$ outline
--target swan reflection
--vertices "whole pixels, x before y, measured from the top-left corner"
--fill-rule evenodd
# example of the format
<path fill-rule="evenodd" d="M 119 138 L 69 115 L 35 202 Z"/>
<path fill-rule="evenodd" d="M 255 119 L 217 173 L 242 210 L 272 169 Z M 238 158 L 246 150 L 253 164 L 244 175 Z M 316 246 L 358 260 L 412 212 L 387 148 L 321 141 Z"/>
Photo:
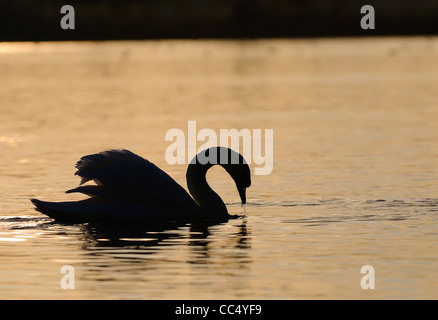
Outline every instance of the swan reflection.
<path fill-rule="evenodd" d="M 175 262 L 193 264 L 246 264 L 251 261 L 249 252 L 251 239 L 245 219 L 238 219 L 233 222 L 209 222 L 203 221 L 188 223 L 171 222 L 148 224 L 127 224 L 99 223 L 82 225 L 83 232 L 81 236 L 83 241 L 83 252 L 89 257 L 105 257 L 105 259 L 99 259 L 101 268 L 103 261 L 108 267 L 114 264 L 114 260 L 106 258 L 128 259 L 130 263 L 149 263 L 147 267 L 158 266 L 165 262 Z"/>

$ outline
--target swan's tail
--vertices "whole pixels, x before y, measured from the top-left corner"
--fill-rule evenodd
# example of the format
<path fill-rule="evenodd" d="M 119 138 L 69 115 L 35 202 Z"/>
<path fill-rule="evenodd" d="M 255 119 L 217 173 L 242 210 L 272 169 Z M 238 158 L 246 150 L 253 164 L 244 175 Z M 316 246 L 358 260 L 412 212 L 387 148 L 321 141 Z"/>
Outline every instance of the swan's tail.
<path fill-rule="evenodd" d="M 33 198 L 29 199 L 35 207 L 35 210 L 40 212 L 54 219 L 59 221 L 79 223 L 84 222 L 108 220 L 112 217 L 105 209 L 104 204 L 93 199 L 88 199 L 80 201 L 68 202 L 51 202 L 43 201 Z"/>

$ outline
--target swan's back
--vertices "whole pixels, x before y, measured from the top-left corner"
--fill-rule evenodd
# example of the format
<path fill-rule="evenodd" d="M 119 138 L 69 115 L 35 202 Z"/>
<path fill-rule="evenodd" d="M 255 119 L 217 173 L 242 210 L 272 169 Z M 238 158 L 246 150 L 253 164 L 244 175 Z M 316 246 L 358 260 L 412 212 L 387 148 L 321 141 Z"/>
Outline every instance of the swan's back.
<path fill-rule="evenodd" d="M 100 153 L 84 156 L 77 162 L 76 167 L 78 169 L 75 174 L 82 178 L 81 184 L 93 179 L 99 188 L 102 193 L 110 195 L 111 199 L 106 200 L 127 201 L 137 203 L 149 203 L 153 202 L 166 204 L 171 207 L 183 207 L 192 205 L 193 201 L 186 191 L 173 179 L 169 175 L 152 163 L 145 159 L 127 150 L 108 150 Z"/>
<path fill-rule="evenodd" d="M 198 214 L 199 208 L 187 192 L 174 180 L 166 173 L 149 161 L 127 150 L 111 150 L 89 155 L 81 158 L 76 165 L 77 170 L 75 174 L 81 177 L 81 185 L 93 179 L 96 185 L 84 185 L 67 191 L 67 193 L 79 192 L 91 197 L 91 199 L 73 202 L 48 202 L 32 199 L 37 210 L 56 219 L 73 221 L 77 216 L 79 220 L 93 219 L 100 220 L 107 218 L 119 220 L 126 219 L 175 219 L 180 215 L 186 217 Z"/>

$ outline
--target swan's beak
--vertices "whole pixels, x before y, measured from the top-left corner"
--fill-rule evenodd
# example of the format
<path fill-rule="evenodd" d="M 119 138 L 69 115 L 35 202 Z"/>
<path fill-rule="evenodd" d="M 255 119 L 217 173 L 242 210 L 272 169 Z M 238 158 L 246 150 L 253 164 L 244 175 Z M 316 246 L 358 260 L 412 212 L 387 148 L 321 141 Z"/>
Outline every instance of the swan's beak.
<path fill-rule="evenodd" d="M 246 204 L 246 189 L 247 188 L 243 187 L 244 188 L 238 187 L 238 191 L 241 199 L 242 204 Z"/>

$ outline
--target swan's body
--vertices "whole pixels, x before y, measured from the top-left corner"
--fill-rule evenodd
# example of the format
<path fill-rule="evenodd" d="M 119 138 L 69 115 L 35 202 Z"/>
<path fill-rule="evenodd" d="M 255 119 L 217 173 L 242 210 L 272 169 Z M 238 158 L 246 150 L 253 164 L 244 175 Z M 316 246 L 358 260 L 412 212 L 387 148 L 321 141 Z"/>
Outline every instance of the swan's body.
<path fill-rule="evenodd" d="M 82 178 L 81 184 L 93 179 L 96 185 L 85 185 L 67 191 L 67 193 L 79 192 L 92 197 L 81 201 L 61 202 L 48 202 L 35 199 L 31 199 L 37 210 L 57 220 L 73 222 L 85 222 L 107 220 L 183 220 L 206 219 L 226 219 L 230 217 L 223 201 L 209 186 L 206 180 L 206 171 L 215 164 L 221 164 L 234 180 L 243 204 L 246 202 L 245 190 L 251 184 L 249 167 L 241 155 L 228 148 L 220 147 L 213 147 L 200 152 L 190 163 L 186 175 L 188 188 L 193 198 L 176 182 L 169 175 L 147 160 L 127 150 L 111 150 L 82 157 L 76 164 L 77 172 L 74 173 Z"/>

